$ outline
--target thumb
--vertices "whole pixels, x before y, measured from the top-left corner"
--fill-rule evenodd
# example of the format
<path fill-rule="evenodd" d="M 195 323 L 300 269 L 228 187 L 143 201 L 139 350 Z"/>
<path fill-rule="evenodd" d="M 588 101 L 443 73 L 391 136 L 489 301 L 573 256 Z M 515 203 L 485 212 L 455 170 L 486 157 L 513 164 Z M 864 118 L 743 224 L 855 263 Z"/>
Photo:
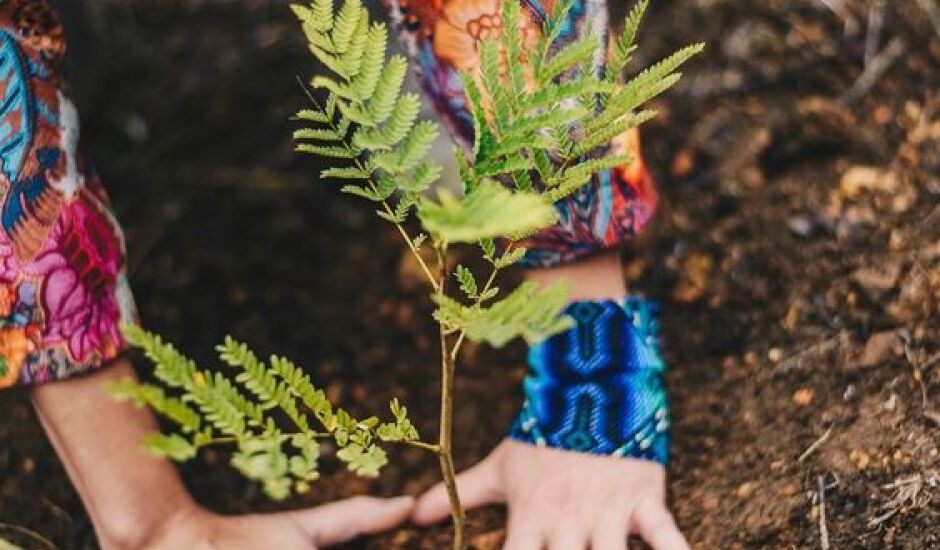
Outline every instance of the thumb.
<path fill-rule="evenodd" d="M 487 459 L 457 476 L 456 483 L 462 506 L 466 508 L 474 508 L 485 505 L 504 501 L 505 497 L 503 489 L 499 480 L 498 459 L 491 454 Z M 447 517 L 450 513 L 450 503 L 445 484 L 441 481 L 421 496 L 412 514 L 412 520 L 421 525 L 428 525 L 439 521 Z"/>
<path fill-rule="evenodd" d="M 404 496 L 392 499 L 384 499 L 368 497 L 355 497 L 305 510 L 292 512 L 292 517 L 299 526 L 313 541 L 316 546 L 326 546 L 344 542 L 364 534 L 373 534 L 393 528 L 406 520 L 414 507 L 414 497 Z"/>

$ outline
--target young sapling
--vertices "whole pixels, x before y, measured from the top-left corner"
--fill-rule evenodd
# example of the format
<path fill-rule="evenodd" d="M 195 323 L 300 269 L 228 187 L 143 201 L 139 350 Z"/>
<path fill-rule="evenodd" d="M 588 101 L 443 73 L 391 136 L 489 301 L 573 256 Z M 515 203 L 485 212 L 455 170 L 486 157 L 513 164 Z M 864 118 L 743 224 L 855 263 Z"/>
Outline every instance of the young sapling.
<path fill-rule="evenodd" d="M 302 368 L 276 355 L 263 363 L 243 344 L 228 337 L 218 348 L 221 361 L 234 372 L 202 370 L 159 337 L 133 325 L 124 328 L 128 342 L 142 349 L 155 366 L 154 374 L 160 385 L 125 382 L 113 386 L 113 394 L 152 408 L 179 426 L 172 434 L 154 434 L 143 443 L 148 452 L 178 460 L 192 459 L 201 447 L 214 444 L 234 445 L 230 464 L 276 499 L 306 490 L 317 477 L 322 440 L 329 439 L 337 445 L 336 457 L 360 476 L 375 477 L 388 460 L 383 444 L 415 446 L 437 455 L 452 508 L 455 550 L 466 548 L 465 519 L 457 490 L 452 448 L 454 382 L 461 345 L 468 340 L 502 346 L 518 337 L 535 343 L 569 327 L 571 320 L 561 314 L 567 302 L 565 284 L 540 288 L 528 281 L 508 290 L 496 286 L 497 275 L 525 257 L 524 238 L 558 222 L 554 205 L 589 182 L 595 174 L 631 162 L 630 156 L 610 153 L 610 142 L 656 115 L 641 106 L 679 81 L 678 67 L 702 49 L 701 44 L 684 48 L 628 80 L 622 77 L 633 54 L 638 26 L 650 1 L 640 0 L 612 40 L 604 71 L 597 64 L 608 49 L 603 38 L 591 32 L 571 41 L 563 38 L 575 0 L 559 0 L 534 35 L 512 32 L 530 18 L 518 1 L 503 2 L 499 12 L 506 32 L 478 42 L 479 71 L 461 75 L 475 129 L 472 150 L 454 149 L 463 192 L 458 196 L 440 185 L 441 167 L 429 159 L 429 151 L 439 132 L 436 122 L 419 120 L 420 98 L 402 90 L 409 63 L 400 55 L 387 56 L 388 30 L 384 23 L 372 21 L 360 0 L 345 0 L 337 11 L 332 0 L 315 0 L 308 5 L 293 5 L 314 58 L 329 71 L 312 78 L 311 107 L 298 112 L 296 118 L 305 125 L 294 133 L 298 151 L 335 159 L 338 164 L 321 171 L 321 179 L 346 181 L 340 190 L 374 203 L 377 215 L 394 226 L 427 280 L 436 309 L 432 313 L 439 329 L 441 383 L 439 432 L 435 441 L 422 440 L 401 403 L 393 399 L 388 422 L 374 416 L 360 420 L 332 404 Z M 448 259 L 456 246 L 472 246 L 488 270 L 481 278 L 461 264 L 451 268 Z"/>

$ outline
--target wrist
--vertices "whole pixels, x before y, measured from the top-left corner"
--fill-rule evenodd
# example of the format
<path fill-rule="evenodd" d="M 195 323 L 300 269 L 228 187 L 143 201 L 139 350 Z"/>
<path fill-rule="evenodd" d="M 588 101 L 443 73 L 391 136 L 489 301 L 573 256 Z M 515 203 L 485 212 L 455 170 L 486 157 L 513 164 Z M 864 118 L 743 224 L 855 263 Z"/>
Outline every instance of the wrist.
<path fill-rule="evenodd" d="M 530 269 L 525 272 L 526 279 L 541 285 L 548 285 L 560 280 L 565 280 L 570 287 L 569 300 L 573 302 L 591 300 L 596 301 L 609 300 L 620 301 L 628 293 L 624 280 L 619 251 L 611 250 L 570 264 L 566 264 L 553 267 Z"/>
<path fill-rule="evenodd" d="M 171 548 L 166 542 L 171 533 L 186 540 L 197 538 L 197 533 L 210 519 L 211 514 L 193 501 L 181 484 L 179 487 L 168 488 L 158 496 L 160 502 L 159 506 L 141 506 L 135 509 L 118 504 L 112 508 L 96 509 L 93 513 L 97 537 L 102 550 L 156 549 Z"/>

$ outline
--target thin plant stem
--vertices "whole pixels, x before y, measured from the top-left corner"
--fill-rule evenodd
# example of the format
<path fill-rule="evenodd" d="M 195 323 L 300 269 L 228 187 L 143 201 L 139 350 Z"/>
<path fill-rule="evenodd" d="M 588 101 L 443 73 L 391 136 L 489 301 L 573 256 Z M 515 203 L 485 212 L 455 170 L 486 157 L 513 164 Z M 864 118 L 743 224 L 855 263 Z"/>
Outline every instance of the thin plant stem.
<path fill-rule="evenodd" d="M 438 455 L 443 480 L 449 499 L 454 527 L 454 539 L 453 546 L 454 550 L 464 550 L 468 547 L 465 538 L 465 514 L 459 498 L 456 481 L 456 473 L 453 461 L 452 446 L 453 402 L 455 363 L 447 346 L 447 335 L 444 327 L 440 325 L 441 369 L 441 393 L 439 445 L 440 451 Z M 440 276 L 439 292 L 443 294 L 446 290 L 447 273 L 445 245 L 438 245 L 435 249 L 437 253 Z"/>

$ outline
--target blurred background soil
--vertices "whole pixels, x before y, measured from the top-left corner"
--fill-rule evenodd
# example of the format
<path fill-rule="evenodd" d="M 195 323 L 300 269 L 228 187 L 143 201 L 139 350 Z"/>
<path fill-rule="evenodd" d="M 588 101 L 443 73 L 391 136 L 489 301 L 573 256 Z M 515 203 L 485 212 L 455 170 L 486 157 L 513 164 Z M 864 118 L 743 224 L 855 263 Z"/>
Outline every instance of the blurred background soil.
<path fill-rule="evenodd" d="M 675 422 L 670 494 L 679 522 L 697 548 L 940 548 L 940 321 L 940 17 L 936 0 L 843 1 L 831 0 L 656 0 L 642 36 L 641 61 L 647 63 L 690 41 L 707 41 L 708 52 L 690 64 L 680 87 L 655 105 L 661 114 L 645 132 L 646 155 L 658 176 L 665 202 L 655 229 L 624 252 L 630 288 L 665 302 L 664 337 Z M 305 103 L 296 81 L 315 72 L 285 2 L 269 0 L 98 0 L 87 7 L 85 35 L 95 47 L 77 52 L 72 68 L 84 106 L 84 144 L 95 159 L 127 230 L 133 284 L 144 322 L 208 365 L 214 344 L 229 332 L 265 353 L 282 353 L 304 364 L 334 400 L 357 412 L 372 413 L 396 395 L 411 408 L 424 434 L 436 431 L 437 373 L 427 295 L 395 235 L 362 204 L 317 181 L 318 165 L 292 153 L 290 115 Z M 37 532 L 62 548 L 95 548 L 89 521 L 36 420 L 24 391 L 0 393 L 0 522 Z M 461 466 L 470 466 L 498 442 L 519 404 L 524 350 L 517 345 L 503 352 L 467 347 L 458 384 L 456 452 Z M 388 494 L 419 491 L 437 480 L 436 461 L 418 451 L 397 449 L 380 480 L 366 483 L 330 466 L 310 494 L 285 504 L 298 507 L 365 492 Z M 208 452 L 182 470 L 197 499 L 216 510 L 234 513 L 275 507 L 227 466 L 223 453 Z M 441 549 L 450 535 L 444 526 L 430 530 L 407 529 L 345 548 Z M 500 548 L 505 511 L 494 508 L 470 515 L 475 549 Z"/>

